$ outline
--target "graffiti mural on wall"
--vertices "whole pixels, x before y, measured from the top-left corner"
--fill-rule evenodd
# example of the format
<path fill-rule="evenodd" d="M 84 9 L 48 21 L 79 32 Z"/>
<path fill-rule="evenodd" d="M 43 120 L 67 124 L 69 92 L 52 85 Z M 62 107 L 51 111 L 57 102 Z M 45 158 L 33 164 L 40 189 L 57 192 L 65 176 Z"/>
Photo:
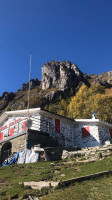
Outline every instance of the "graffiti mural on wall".
<path fill-rule="evenodd" d="M 11 120 L 11 118 L 4 122 L 5 123 L 1 126 L 3 127 L 0 127 L 0 141 L 1 141 L 8 138 L 13 136 L 14 135 L 23 132 L 21 131 L 26 131 L 27 129 L 26 125 L 27 119 L 26 117 L 22 118 L 18 118 L 14 120 L 13 121 L 13 117 Z"/>

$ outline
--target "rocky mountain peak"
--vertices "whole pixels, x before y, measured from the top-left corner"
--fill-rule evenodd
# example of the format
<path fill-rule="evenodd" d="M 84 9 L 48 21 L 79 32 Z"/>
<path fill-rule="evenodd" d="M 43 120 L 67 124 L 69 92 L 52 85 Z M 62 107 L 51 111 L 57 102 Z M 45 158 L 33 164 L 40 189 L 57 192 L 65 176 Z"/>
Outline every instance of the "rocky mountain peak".
<path fill-rule="evenodd" d="M 82 72 L 79 69 L 76 64 L 72 64 L 71 62 L 67 61 L 60 61 L 62 62 L 56 61 L 50 61 L 52 62 L 47 62 L 47 63 L 43 65 L 42 70 L 42 89 L 44 90 L 52 88 L 56 88 L 60 90 L 64 90 L 69 88 L 73 88 L 77 87 L 80 82 L 88 83 L 87 82 L 87 81 L 84 77 Z"/>

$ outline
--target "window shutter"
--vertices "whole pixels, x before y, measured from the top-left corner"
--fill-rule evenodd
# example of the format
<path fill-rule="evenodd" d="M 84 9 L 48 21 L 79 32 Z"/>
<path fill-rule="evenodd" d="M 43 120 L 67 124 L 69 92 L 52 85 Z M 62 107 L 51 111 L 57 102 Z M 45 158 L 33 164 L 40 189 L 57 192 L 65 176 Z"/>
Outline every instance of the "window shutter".
<path fill-rule="evenodd" d="M 88 136 L 90 136 L 90 131 L 89 126 L 87 127 L 83 127 L 82 130 L 82 137 L 84 138 Z"/>
<path fill-rule="evenodd" d="M 110 133 L 110 138 L 112 138 L 112 129 L 109 129 Z"/>
<path fill-rule="evenodd" d="M 60 132 L 60 120 L 59 119 L 55 119 L 55 128 L 56 132 Z"/>
<path fill-rule="evenodd" d="M 3 138 L 3 132 L 1 132 L 0 135 L 0 142 Z"/>

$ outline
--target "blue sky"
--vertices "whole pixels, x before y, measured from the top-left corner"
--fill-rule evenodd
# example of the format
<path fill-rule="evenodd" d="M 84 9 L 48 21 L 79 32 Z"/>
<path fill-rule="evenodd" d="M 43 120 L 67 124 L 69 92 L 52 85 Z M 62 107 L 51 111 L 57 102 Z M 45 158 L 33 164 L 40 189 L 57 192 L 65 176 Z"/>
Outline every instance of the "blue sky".
<path fill-rule="evenodd" d="M 32 69 L 31 78 L 37 78 L 41 81 L 41 68 L 44 63 L 53 60 L 67 60 L 77 64 L 80 70 L 86 73 L 90 74 L 94 73 L 98 74 L 112 70 L 112 0 L 0 0 L 0 75 L 0 96 L 5 91 L 14 92 L 21 88 L 22 83 L 28 82 L 28 77 L 30 61 L 30 53 L 32 50 Z"/>

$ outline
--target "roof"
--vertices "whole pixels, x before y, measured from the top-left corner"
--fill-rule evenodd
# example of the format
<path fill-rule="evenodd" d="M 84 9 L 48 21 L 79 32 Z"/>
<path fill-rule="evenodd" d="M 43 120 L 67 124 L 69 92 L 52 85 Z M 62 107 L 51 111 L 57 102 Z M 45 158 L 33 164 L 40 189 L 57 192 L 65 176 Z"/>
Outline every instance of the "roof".
<path fill-rule="evenodd" d="M 10 111 L 4 112 L 0 118 L 0 123 L 2 123 L 9 115 L 11 115 L 9 116 L 14 115 L 27 114 L 28 113 L 28 109 L 24 109 L 26 110 L 20 110 Z M 40 108 L 32 108 L 34 109 L 29 109 L 29 112 L 30 114 L 36 112 L 38 112 L 42 109 Z"/>
<path fill-rule="evenodd" d="M 42 109 L 41 110 L 41 111 L 52 114 L 53 115 L 55 115 L 61 118 L 63 118 L 67 120 L 69 120 L 73 122 L 74 122 L 74 120 L 70 118 L 62 116 L 63 115 L 56 114 L 50 111 L 49 111 Z"/>
<path fill-rule="evenodd" d="M 112 128 L 112 124 L 102 121 L 98 119 L 75 119 L 73 120 L 77 123 L 96 123 L 96 124 L 108 127 Z"/>
<path fill-rule="evenodd" d="M 21 115 L 28 114 L 29 111 L 29 114 L 38 113 L 45 113 L 43 114 L 47 113 L 45 114 L 50 113 L 52 115 L 59 116 L 57 117 L 63 118 L 67 120 L 74 121 L 72 119 L 65 117 L 62 116 L 51 112 L 49 111 L 44 110 L 40 108 L 34 108 L 30 109 L 29 110 L 27 109 L 22 110 L 8 111 L 4 112 L 0 118 L 0 124 L 9 116 L 17 115 Z"/>
<path fill-rule="evenodd" d="M 72 122 L 75 122 L 76 124 L 79 123 L 96 123 L 96 124 L 112 128 L 112 124 L 102 121 L 101 120 L 92 118 L 93 119 L 74 119 L 73 121 L 73 119 L 62 116 L 49 111 L 43 110 L 45 109 L 37 108 L 33 108 L 31 109 L 27 110 L 29 109 L 20 110 L 10 111 L 4 112 L 0 118 L 0 124 L 9 116 L 18 115 L 22 114 L 23 115 L 28 113 L 29 111 L 29 114 L 38 113 L 45 114 L 49 113 L 50 114 L 58 117 L 61 118 L 68 120 Z"/>

